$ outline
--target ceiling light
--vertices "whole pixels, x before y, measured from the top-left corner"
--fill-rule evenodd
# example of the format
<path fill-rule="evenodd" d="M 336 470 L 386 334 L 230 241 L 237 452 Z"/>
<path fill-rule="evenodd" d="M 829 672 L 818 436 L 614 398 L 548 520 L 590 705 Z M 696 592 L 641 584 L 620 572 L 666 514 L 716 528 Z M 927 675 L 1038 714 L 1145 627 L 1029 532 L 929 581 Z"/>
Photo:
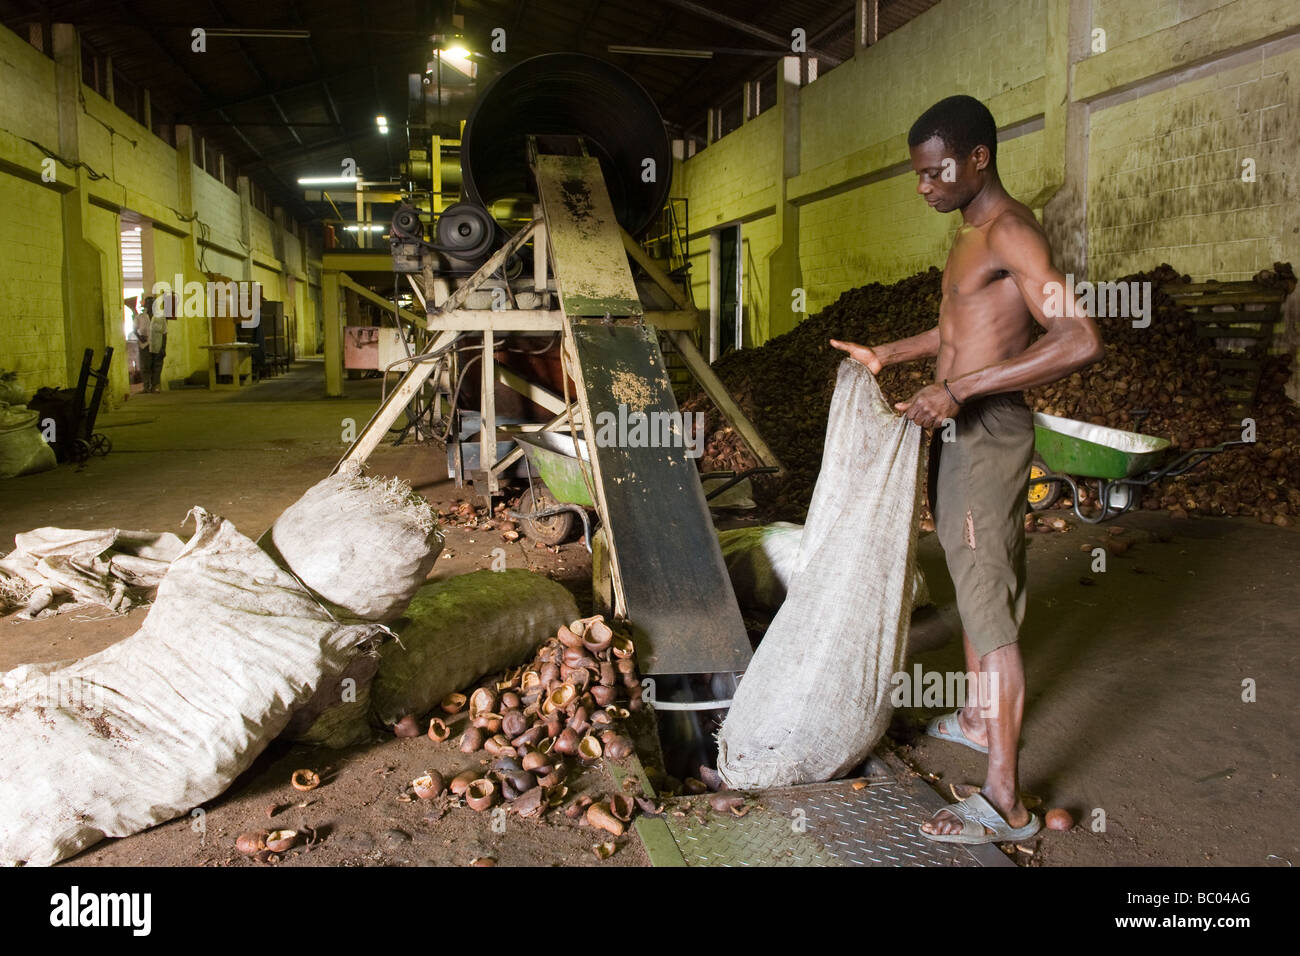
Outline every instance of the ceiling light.
<path fill-rule="evenodd" d="M 325 177 L 305 177 L 297 179 L 297 183 L 301 185 L 317 185 L 358 183 L 358 177 L 329 176 Z"/>

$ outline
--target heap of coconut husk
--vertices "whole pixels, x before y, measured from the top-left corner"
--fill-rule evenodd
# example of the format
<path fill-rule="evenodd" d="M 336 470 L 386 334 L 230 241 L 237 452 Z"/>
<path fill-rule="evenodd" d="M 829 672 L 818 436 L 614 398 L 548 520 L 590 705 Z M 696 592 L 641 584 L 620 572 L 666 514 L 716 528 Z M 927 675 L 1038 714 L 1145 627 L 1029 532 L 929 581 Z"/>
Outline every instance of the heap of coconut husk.
<path fill-rule="evenodd" d="M 845 355 L 828 344 L 831 337 L 873 346 L 917 334 L 936 325 L 941 295 L 941 271 L 934 268 L 892 284 L 874 283 L 844 292 L 836 302 L 763 346 L 729 354 L 714 364 L 715 371 L 789 471 L 787 478 L 755 481 L 760 506 L 768 519 L 803 520 L 820 466 L 823 441 L 836 368 Z M 1029 403 L 1037 411 L 1167 438 L 1184 451 L 1242 438 L 1242 413 L 1218 382 L 1213 339 L 1199 338 L 1190 313 L 1161 291 L 1165 285 L 1192 281 L 1166 264 L 1119 280 L 1153 283 L 1150 327 L 1134 329 L 1131 318 L 1098 319 L 1107 353 L 1101 361 L 1054 384 L 1027 392 Z M 1251 417 L 1255 420 L 1256 443 L 1215 456 L 1182 478 L 1162 480 L 1145 490 L 1142 507 L 1186 514 L 1250 515 L 1285 527 L 1300 510 L 1300 409 L 1284 394 L 1291 367 L 1291 355 L 1267 355 Z M 701 392 L 687 400 L 682 408 L 708 414 L 702 470 L 745 469 L 758 463 Z M 903 401 L 933 379 L 934 362 L 930 360 L 887 367 L 878 378 L 889 402 Z M 1289 264 L 1278 264 L 1254 277 L 1262 286 L 1290 292 L 1296 280 Z"/>
<path fill-rule="evenodd" d="M 448 780 L 433 771 L 411 782 L 412 794 L 421 799 L 433 799 L 447 793 L 476 811 L 486 811 L 503 802 L 507 812 L 534 819 L 560 807 L 569 819 L 579 819 L 618 838 L 643 801 L 619 792 L 607 798 L 570 793 L 566 783 L 574 762 L 589 766 L 602 759 L 622 760 L 633 754 L 633 742 L 622 730 L 622 720 L 644 707 L 634 645 L 624 625 L 613 628 L 599 615 L 570 622 L 539 647 L 533 660 L 465 693 L 449 693 L 428 723 L 427 736 L 437 742 L 447 741 L 459 729 L 458 750 L 469 755 L 483 750 L 493 759 L 487 772 L 476 766 Z M 393 728 L 396 736 L 418 736 L 422 727 L 410 716 Z M 593 848 L 602 860 L 615 850 L 611 842 Z"/>

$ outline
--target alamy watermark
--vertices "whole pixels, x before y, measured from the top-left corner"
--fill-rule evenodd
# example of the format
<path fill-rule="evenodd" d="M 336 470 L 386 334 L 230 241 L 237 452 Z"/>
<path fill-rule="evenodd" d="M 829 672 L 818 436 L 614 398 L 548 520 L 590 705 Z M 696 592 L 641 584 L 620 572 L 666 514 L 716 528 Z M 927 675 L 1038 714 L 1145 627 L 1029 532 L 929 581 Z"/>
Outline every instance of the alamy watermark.
<path fill-rule="evenodd" d="M 911 671 L 897 671 L 889 678 L 893 687 L 890 693 L 891 704 L 896 708 L 957 709 L 966 707 L 968 703 L 974 708 L 974 716 L 981 718 L 996 717 L 998 712 L 998 674 L 994 671 L 969 672 L 951 671 L 924 671 L 918 662 Z"/>
<path fill-rule="evenodd" d="M 650 412 L 630 411 L 625 403 L 619 403 L 617 412 L 601 411 L 595 415 L 595 439 L 598 447 L 636 448 L 641 447 L 683 447 L 688 458 L 700 458 L 704 449 L 705 414 L 701 412 L 659 411 Z"/>
<path fill-rule="evenodd" d="M 89 927 L 109 927 L 128 928 L 137 937 L 151 935 L 152 894 L 148 892 L 82 892 L 78 885 L 72 885 L 68 891 L 53 894 L 50 899 L 51 910 L 49 920 L 51 926 L 66 928 Z"/>
<path fill-rule="evenodd" d="M 103 685 L 95 681 L 80 677 L 56 674 L 36 674 L 26 679 L 21 686 L 26 701 L 30 706 L 38 708 L 77 710 L 87 714 L 103 714 L 105 707 L 105 695 Z"/>
<path fill-rule="evenodd" d="M 1067 274 L 1065 284 L 1053 281 L 1045 284 L 1043 288 L 1046 299 L 1043 308 L 1048 317 L 1072 317 L 1084 314 L 1099 318 L 1131 318 L 1133 328 L 1147 328 L 1151 323 L 1153 289 L 1150 281 L 1091 282 L 1086 280 L 1076 283 L 1074 274 Z"/>
<path fill-rule="evenodd" d="M 261 285 L 255 282 L 230 280 L 223 282 L 213 281 L 201 282 L 195 281 L 185 282 L 183 275 L 176 274 L 173 283 L 163 281 L 155 282 L 151 290 L 155 300 L 154 309 L 168 318 L 188 317 L 207 318 L 238 318 L 242 328 L 255 328 L 260 321 Z"/>

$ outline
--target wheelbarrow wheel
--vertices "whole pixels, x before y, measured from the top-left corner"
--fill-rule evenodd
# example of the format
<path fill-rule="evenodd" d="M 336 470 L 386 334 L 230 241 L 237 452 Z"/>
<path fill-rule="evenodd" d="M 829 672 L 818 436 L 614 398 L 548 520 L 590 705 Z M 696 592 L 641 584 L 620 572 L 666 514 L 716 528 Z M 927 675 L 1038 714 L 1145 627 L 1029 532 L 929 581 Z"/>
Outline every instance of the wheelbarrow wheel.
<path fill-rule="evenodd" d="M 555 506 L 557 502 L 549 492 L 537 486 L 533 486 L 525 491 L 516 509 L 523 517 L 520 523 L 520 528 L 527 537 L 546 545 L 553 546 L 561 544 L 571 537 L 577 523 L 577 516 L 570 512 L 562 512 L 544 517 L 532 517 L 531 512 Z"/>
<path fill-rule="evenodd" d="M 1027 493 L 1027 500 L 1030 510 L 1035 512 L 1044 511 L 1052 507 L 1061 496 L 1061 485 L 1058 481 L 1053 483 L 1030 484 Z M 1053 473 L 1048 468 L 1041 458 L 1035 457 L 1030 465 L 1029 478 L 1031 482 L 1038 478 L 1051 477 Z"/>

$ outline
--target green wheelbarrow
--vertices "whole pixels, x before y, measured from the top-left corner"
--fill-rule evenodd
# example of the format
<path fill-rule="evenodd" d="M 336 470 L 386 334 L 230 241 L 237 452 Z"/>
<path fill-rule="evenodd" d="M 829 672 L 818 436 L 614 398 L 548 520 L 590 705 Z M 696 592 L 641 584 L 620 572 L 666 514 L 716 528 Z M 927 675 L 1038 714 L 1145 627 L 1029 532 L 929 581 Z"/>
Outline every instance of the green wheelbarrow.
<path fill-rule="evenodd" d="M 1173 458 L 1171 440 L 1035 412 L 1035 459 L 1030 469 L 1027 499 L 1032 511 L 1042 511 L 1054 504 L 1066 486 L 1071 490 L 1073 510 L 1080 521 L 1099 523 L 1126 513 L 1141 501 L 1140 489 L 1163 479 L 1182 475 L 1212 456 L 1235 446 L 1250 444 L 1245 441 L 1229 441 L 1210 448 L 1195 449 Z M 1080 507 L 1079 487 L 1089 481 L 1096 481 L 1097 510 L 1086 515 Z"/>
<path fill-rule="evenodd" d="M 574 439 L 568 431 L 537 430 L 511 433 L 529 463 L 529 486 L 509 516 L 518 521 L 522 534 L 546 545 L 557 545 L 569 539 L 580 522 L 584 535 L 584 543 L 591 552 L 591 513 L 596 507 L 591 490 L 594 483 L 590 469 L 588 448 L 584 439 Z M 701 481 L 722 481 L 706 493 L 706 500 L 711 500 L 753 475 L 775 473 L 780 469 L 768 466 L 750 469 L 742 472 L 718 471 L 700 475 Z"/>
<path fill-rule="evenodd" d="M 567 540 L 581 521 L 587 551 L 592 549 L 589 510 L 596 506 L 588 483 L 590 479 L 588 449 L 584 439 L 574 439 L 569 432 L 551 431 L 517 432 L 511 436 L 518 444 L 529 464 L 528 475 L 529 486 L 510 515 L 519 522 L 520 530 L 528 537 L 547 545 L 557 545 Z"/>

